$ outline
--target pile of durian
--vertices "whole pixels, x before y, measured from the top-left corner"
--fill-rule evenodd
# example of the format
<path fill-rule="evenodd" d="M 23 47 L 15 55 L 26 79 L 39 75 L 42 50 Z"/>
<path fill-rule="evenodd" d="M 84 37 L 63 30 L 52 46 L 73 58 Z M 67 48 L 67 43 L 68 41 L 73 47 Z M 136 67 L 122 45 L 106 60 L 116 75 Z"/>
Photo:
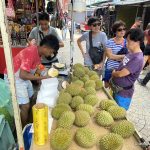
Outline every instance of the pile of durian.
<path fill-rule="evenodd" d="M 133 135 L 135 131 L 133 124 L 125 119 L 126 114 L 126 110 L 118 106 L 115 101 L 111 100 L 100 100 L 100 97 L 97 96 L 96 91 L 101 89 L 104 86 L 98 75 L 95 71 L 92 71 L 80 64 L 75 64 L 73 67 L 73 74 L 71 78 L 70 84 L 67 85 L 66 89 L 61 90 L 57 101 L 57 105 L 53 108 L 51 113 L 52 117 L 56 120 L 56 128 L 51 135 L 50 139 L 50 143 L 53 150 L 64 150 L 71 149 L 71 145 L 73 140 L 75 141 L 77 145 L 85 149 L 90 148 L 97 145 L 100 150 L 121 150 L 123 146 L 124 138 L 127 138 Z M 87 126 L 91 120 L 93 121 L 100 127 L 106 128 L 110 132 L 102 137 L 97 137 L 96 133 L 94 132 L 92 128 L 88 127 Z M 78 127 L 74 135 L 72 130 L 73 126 Z"/>

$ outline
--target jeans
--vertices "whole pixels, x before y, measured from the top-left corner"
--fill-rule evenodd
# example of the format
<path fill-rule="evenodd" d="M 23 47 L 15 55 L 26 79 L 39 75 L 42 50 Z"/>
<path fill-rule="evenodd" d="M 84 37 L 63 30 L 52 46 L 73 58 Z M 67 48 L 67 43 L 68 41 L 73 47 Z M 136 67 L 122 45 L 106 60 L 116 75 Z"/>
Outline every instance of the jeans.
<path fill-rule="evenodd" d="M 145 85 L 149 82 L 150 78 L 150 73 L 149 71 L 143 80 L 143 84 Z"/>

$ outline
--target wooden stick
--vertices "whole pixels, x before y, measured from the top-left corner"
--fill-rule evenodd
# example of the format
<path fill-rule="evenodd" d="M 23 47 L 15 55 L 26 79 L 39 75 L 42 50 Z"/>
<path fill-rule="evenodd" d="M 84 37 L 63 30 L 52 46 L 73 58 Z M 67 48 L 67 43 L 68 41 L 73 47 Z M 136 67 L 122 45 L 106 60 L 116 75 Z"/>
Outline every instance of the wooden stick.
<path fill-rule="evenodd" d="M 17 134 L 18 142 L 19 146 L 19 150 L 24 150 L 24 145 L 22 133 L 22 127 L 21 123 L 19 107 L 17 102 L 15 86 L 14 74 L 13 65 L 12 52 L 10 42 L 10 36 L 8 27 L 8 23 L 6 13 L 5 2 L 6 1 L 2 0 L 0 2 L 0 24 L 2 37 L 4 49 L 5 56 L 7 68 L 9 81 L 10 81 L 10 88 L 12 96 L 12 101 L 14 113 L 15 122 Z"/>

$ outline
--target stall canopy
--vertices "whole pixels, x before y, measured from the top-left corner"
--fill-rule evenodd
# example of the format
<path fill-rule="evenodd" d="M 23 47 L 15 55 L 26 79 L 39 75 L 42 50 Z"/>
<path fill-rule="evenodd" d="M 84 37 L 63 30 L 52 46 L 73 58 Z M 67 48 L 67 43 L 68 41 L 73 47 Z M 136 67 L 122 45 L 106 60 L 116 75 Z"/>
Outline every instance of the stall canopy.
<path fill-rule="evenodd" d="M 141 3 L 150 2 L 150 0 L 114 0 L 113 3 L 115 5 L 132 5 Z"/>

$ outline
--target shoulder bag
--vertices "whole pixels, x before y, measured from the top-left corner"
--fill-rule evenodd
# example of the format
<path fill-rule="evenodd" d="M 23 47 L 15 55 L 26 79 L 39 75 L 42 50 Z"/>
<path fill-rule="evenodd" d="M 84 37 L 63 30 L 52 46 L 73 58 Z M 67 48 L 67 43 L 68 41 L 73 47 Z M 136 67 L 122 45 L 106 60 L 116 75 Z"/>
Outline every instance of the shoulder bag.
<path fill-rule="evenodd" d="M 89 34 L 89 42 L 90 46 L 89 51 L 89 55 L 93 63 L 94 64 L 98 64 L 103 61 L 103 57 L 104 51 L 102 46 L 98 47 L 100 48 L 96 47 L 93 47 L 92 38 L 92 31 L 90 31 Z"/>

